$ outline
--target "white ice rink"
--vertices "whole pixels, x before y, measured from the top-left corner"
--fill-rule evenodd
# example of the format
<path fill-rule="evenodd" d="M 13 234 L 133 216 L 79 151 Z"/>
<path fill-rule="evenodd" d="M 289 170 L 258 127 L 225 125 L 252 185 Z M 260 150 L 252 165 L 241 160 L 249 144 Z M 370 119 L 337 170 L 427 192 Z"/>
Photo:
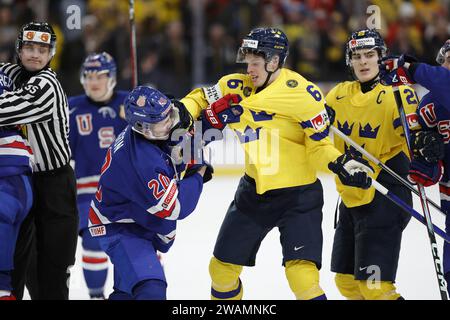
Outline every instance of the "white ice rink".
<path fill-rule="evenodd" d="M 210 285 L 208 265 L 219 228 L 229 204 L 232 199 L 239 180 L 238 176 L 227 177 L 219 176 L 204 186 L 204 190 L 197 208 L 193 214 L 178 224 L 176 240 L 172 248 L 163 258 L 168 284 L 167 299 L 195 300 L 200 299 L 209 299 Z M 398 290 L 407 299 L 440 299 L 426 227 L 413 218 L 404 233 L 397 279 Z M 244 287 L 244 299 L 277 300 L 294 298 L 287 283 L 281 261 L 281 250 L 278 229 L 273 229 L 262 243 L 258 254 L 255 267 L 245 268 L 241 276 Z M 329 299 L 342 299 L 334 284 L 334 274 L 329 271 L 333 234 L 333 219 L 337 196 L 334 183 L 331 176 L 323 176 L 321 179 L 325 193 L 324 217 L 322 225 L 324 238 L 323 257 L 323 266 L 320 272 L 321 284 Z M 89 299 L 88 293 L 84 283 L 81 266 L 81 242 L 79 242 L 76 264 L 73 268 L 70 284 L 70 299 Z M 441 214 L 433 211 L 433 222 L 444 229 L 444 220 Z M 437 202 L 439 197 L 437 187 L 427 188 L 428 196 Z M 105 293 L 109 294 L 112 290 L 112 272 L 109 272 Z M 416 211 L 421 212 L 419 200 L 414 195 Z M 438 237 L 439 253 L 442 254 L 442 241 Z"/>

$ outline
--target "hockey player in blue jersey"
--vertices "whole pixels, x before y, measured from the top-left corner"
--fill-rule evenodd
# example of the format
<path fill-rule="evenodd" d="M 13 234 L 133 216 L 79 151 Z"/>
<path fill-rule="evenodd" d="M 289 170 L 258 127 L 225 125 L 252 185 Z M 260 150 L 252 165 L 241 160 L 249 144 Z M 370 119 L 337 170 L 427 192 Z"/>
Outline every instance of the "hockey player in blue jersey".
<path fill-rule="evenodd" d="M 440 182 L 439 186 L 442 210 L 446 213 L 446 232 L 450 233 L 450 144 L 450 95 L 449 91 L 450 85 L 450 38 L 444 44 L 437 54 L 436 61 L 441 66 L 431 66 L 417 61 L 408 56 L 392 57 L 381 62 L 385 69 L 384 77 L 386 84 L 393 84 L 392 79 L 399 79 L 407 84 L 418 83 L 430 91 L 421 100 L 417 110 L 420 124 L 423 130 L 411 133 L 411 142 L 414 155 L 414 160 L 411 165 L 410 176 L 413 180 L 427 186 Z M 445 278 L 448 284 L 450 281 L 450 244 L 444 241 L 443 261 Z"/>
<path fill-rule="evenodd" d="M 211 172 L 202 162 L 192 166 L 181 180 L 180 176 L 186 165 L 177 161 L 174 157 L 171 140 L 172 133 L 186 133 L 192 125 L 192 119 L 181 103 L 172 101 L 158 91 L 149 87 L 141 86 L 134 89 L 125 101 L 125 112 L 128 125 L 108 150 L 102 169 L 97 191 L 91 203 L 89 214 L 89 229 L 92 236 L 98 239 L 102 249 L 107 253 L 114 266 L 114 291 L 108 299 L 115 300 L 129 300 L 166 299 L 166 278 L 162 267 L 157 257 L 157 251 L 167 252 L 174 242 L 177 221 L 186 217 L 194 211 L 203 188 L 203 183 L 210 179 Z"/>
<path fill-rule="evenodd" d="M 77 202 L 80 218 L 79 233 L 82 238 L 82 265 L 84 277 L 88 288 L 91 299 L 102 299 L 104 295 L 104 286 L 106 281 L 108 269 L 108 261 L 107 256 L 100 248 L 96 239 L 91 237 L 87 229 L 87 221 L 91 198 L 95 193 L 100 176 L 100 170 L 107 150 L 116 137 L 127 125 L 123 113 L 123 103 L 129 92 L 114 90 L 116 83 L 116 65 L 113 57 L 105 52 L 100 53 L 93 53 L 87 56 L 81 68 L 80 80 L 86 94 L 69 98 L 70 126 L 69 140 L 75 167 L 75 171 L 77 182 Z"/>
<path fill-rule="evenodd" d="M 28 143 L 22 135 L 20 129 L 16 126 L 0 126 L 0 300 L 16 300 L 12 293 L 11 272 L 14 267 L 13 262 L 16 242 L 20 226 L 29 212 L 32 204 L 31 171 L 31 162 L 33 159 L 33 153 Z M 13 91 L 13 81 L 0 72 L 0 95 L 8 91 Z"/>

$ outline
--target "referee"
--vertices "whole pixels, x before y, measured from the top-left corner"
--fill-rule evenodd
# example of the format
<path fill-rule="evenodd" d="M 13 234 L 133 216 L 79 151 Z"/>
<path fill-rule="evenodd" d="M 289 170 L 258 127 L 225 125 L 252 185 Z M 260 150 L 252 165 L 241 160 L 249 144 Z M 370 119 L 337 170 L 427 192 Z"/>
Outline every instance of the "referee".
<path fill-rule="evenodd" d="M 49 68 L 49 64 L 56 51 L 56 36 L 50 24 L 31 22 L 22 27 L 16 41 L 17 64 L 8 63 L 0 65 L 0 70 L 12 79 L 18 89 L 12 92 L 5 93 L 0 96 L 0 126 L 9 125 L 24 125 L 26 135 L 35 155 L 32 178 L 34 197 L 33 207 L 21 227 L 15 250 L 15 267 L 12 275 L 13 293 L 17 299 L 22 299 L 25 281 L 32 251 L 36 250 L 36 270 L 30 270 L 38 276 L 31 294 L 33 299 L 68 300 L 70 267 L 74 264 L 77 240 L 78 215 L 76 205 L 76 183 L 73 171 L 69 163 L 71 153 L 68 142 L 68 111 L 67 98 L 54 72 Z"/>

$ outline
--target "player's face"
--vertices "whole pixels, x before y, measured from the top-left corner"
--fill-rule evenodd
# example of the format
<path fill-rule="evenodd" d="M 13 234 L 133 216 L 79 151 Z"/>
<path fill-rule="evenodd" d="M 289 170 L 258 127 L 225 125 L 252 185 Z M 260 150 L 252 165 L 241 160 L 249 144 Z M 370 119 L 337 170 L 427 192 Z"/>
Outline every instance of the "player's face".
<path fill-rule="evenodd" d="M 450 69 L 450 51 L 447 51 L 445 55 L 445 59 L 443 64 L 441 65 L 444 67 L 448 69 L 449 71 Z"/>
<path fill-rule="evenodd" d="M 49 45 L 31 42 L 24 42 L 19 52 L 19 57 L 23 65 L 27 71 L 33 72 L 42 70 L 48 63 L 51 58 L 51 53 Z"/>
<path fill-rule="evenodd" d="M 173 121 L 172 117 L 168 116 L 166 119 L 154 124 L 149 124 L 147 128 L 144 128 L 144 136 L 150 140 L 155 139 L 167 139 L 171 129 L 173 125 Z"/>
<path fill-rule="evenodd" d="M 355 51 L 352 55 L 351 62 L 354 72 L 357 78 L 361 82 L 366 82 L 373 79 L 378 74 L 379 70 L 378 61 L 379 57 L 378 56 L 378 52 L 374 49 L 361 49 Z"/>
<path fill-rule="evenodd" d="M 263 86 L 263 85 L 266 80 L 268 74 L 266 70 L 265 69 L 265 61 L 263 57 L 256 55 L 248 53 L 245 57 L 245 62 L 247 65 L 247 72 L 250 76 L 252 82 L 255 87 L 259 87 Z M 269 62 L 268 66 L 268 70 L 272 70 L 270 68 Z"/>
<path fill-rule="evenodd" d="M 95 72 L 91 72 L 86 74 L 84 80 L 84 86 L 86 93 L 92 100 L 97 101 L 101 101 L 103 97 L 105 97 L 108 90 L 108 82 L 109 78 L 106 73 L 100 74 Z"/>

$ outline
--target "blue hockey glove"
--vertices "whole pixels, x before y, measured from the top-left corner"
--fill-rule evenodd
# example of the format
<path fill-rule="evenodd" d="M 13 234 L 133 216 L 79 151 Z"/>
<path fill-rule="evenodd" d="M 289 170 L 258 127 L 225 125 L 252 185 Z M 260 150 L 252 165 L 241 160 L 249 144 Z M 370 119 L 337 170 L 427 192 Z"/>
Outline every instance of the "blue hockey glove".
<path fill-rule="evenodd" d="M 225 127 L 227 123 L 239 122 L 238 121 L 243 112 L 243 107 L 237 104 L 242 100 L 239 95 L 235 94 L 227 94 L 210 105 L 202 111 L 202 120 L 203 132 L 209 129 L 213 128 L 221 130 Z"/>
<path fill-rule="evenodd" d="M 434 131 L 414 131 L 410 133 L 411 148 L 415 159 L 421 160 L 423 159 L 430 163 L 435 163 L 444 158 L 445 154 L 445 148 L 444 143 L 441 136 L 438 132 Z"/>
<path fill-rule="evenodd" d="M 328 163 L 328 168 L 337 175 L 342 183 L 347 186 L 358 187 L 364 189 L 368 189 L 371 185 L 371 179 L 368 175 L 369 172 L 373 173 L 373 169 L 366 160 L 358 156 L 352 154 L 347 152 L 339 156 L 335 161 Z"/>
<path fill-rule="evenodd" d="M 408 179 L 413 183 L 418 183 L 426 187 L 433 185 L 437 183 L 441 180 L 443 173 L 443 165 L 441 160 L 436 163 L 432 164 L 425 161 L 416 160 L 411 161 L 409 172 L 408 175 Z"/>
<path fill-rule="evenodd" d="M 388 56 L 384 57 L 379 61 L 380 75 L 380 81 L 383 85 L 390 86 L 410 85 L 415 83 L 409 71 L 405 66 L 406 62 L 410 63 L 414 63 L 419 61 L 417 59 L 411 56 L 404 54 L 400 56 Z"/>
<path fill-rule="evenodd" d="M 326 104 L 325 103 L 325 108 L 327 112 L 329 118 L 330 124 L 331 125 L 333 125 L 335 118 L 335 116 L 336 114 L 334 109 Z"/>

